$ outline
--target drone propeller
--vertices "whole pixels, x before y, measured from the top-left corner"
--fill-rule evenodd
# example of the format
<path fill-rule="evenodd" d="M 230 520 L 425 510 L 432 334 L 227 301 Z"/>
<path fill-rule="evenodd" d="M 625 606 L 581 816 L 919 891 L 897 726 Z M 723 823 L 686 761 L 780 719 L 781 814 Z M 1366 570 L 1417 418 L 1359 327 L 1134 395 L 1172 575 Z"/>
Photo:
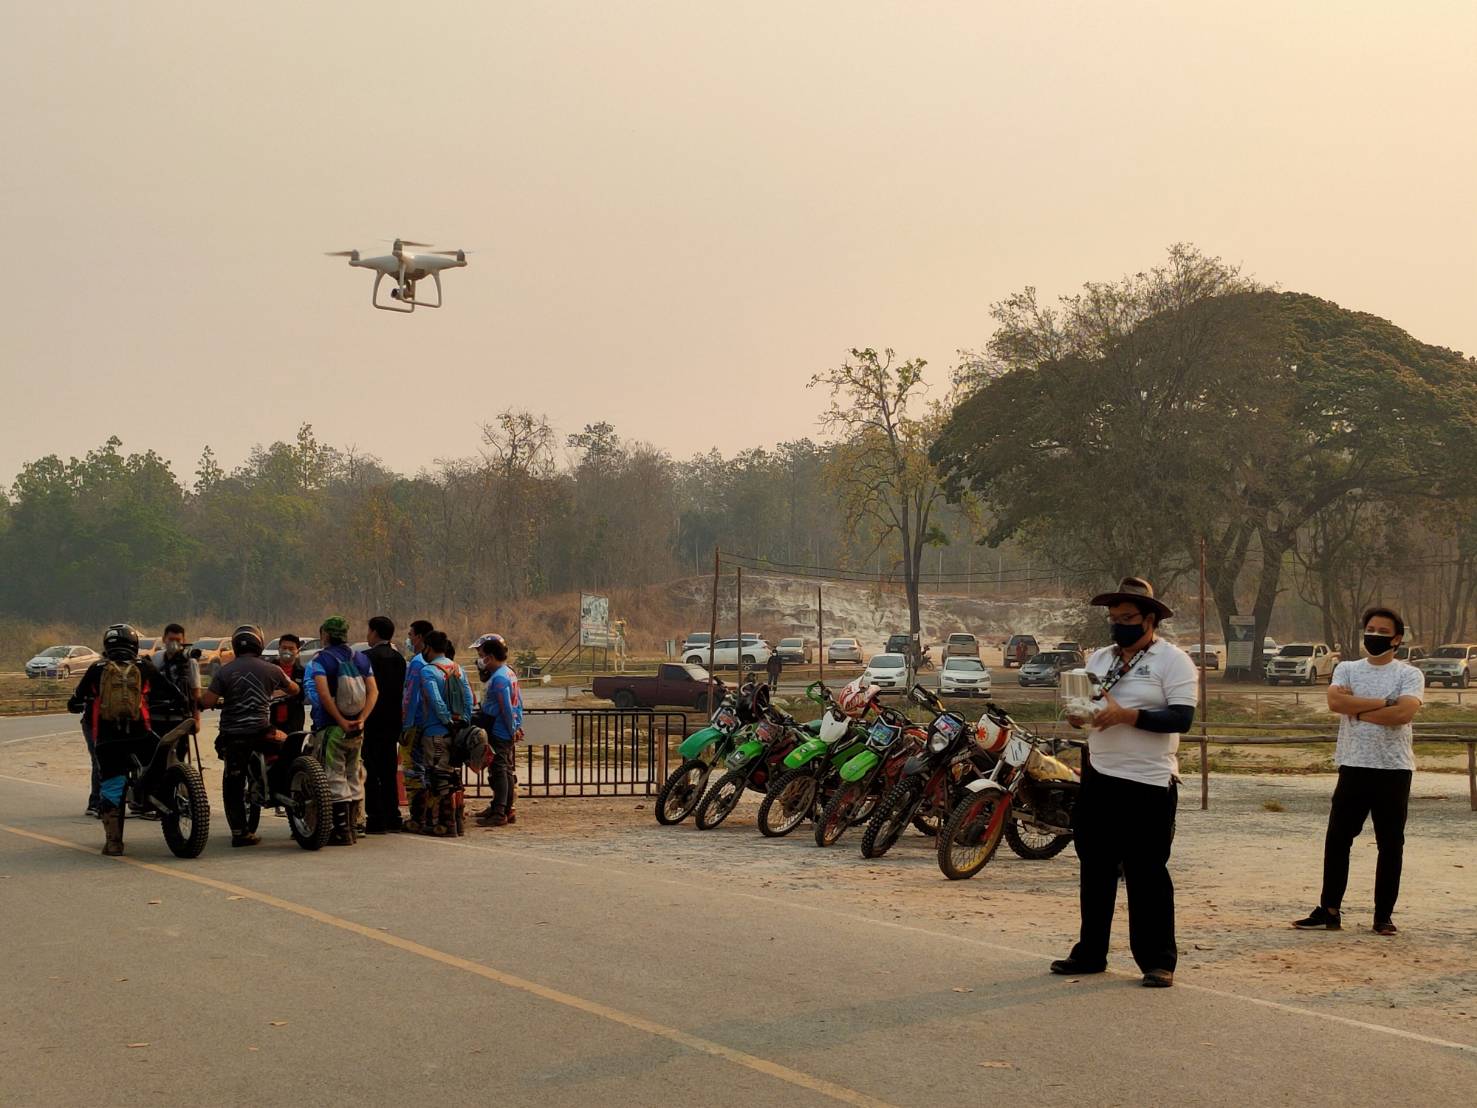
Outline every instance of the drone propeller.
<path fill-rule="evenodd" d="M 348 251 L 325 252 L 325 256 L 336 257 L 343 257 L 356 258 L 359 252 L 356 250 L 346 250 Z"/>
<path fill-rule="evenodd" d="M 460 259 L 465 257 L 465 255 L 473 253 L 473 251 L 463 250 L 444 250 L 440 251 L 429 251 L 432 255 L 451 257 Z"/>

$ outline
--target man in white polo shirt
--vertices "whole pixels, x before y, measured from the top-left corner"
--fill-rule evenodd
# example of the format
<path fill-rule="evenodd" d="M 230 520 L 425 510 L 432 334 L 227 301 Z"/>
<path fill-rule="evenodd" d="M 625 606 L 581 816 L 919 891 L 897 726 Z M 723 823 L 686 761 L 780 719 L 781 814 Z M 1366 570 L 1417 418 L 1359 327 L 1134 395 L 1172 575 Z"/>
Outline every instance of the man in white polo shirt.
<path fill-rule="evenodd" d="M 1414 767 L 1412 721 L 1421 706 L 1425 689 L 1424 674 L 1394 657 L 1406 631 L 1402 617 L 1392 608 L 1380 606 L 1365 611 L 1363 642 L 1368 658 L 1338 663 L 1328 691 L 1328 708 L 1340 717 L 1335 757 L 1339 777 L 1332 800 L 1325 842 L 1323 883 L 1319 904 L 1309 916 L 1292 924 L 1299 929 L 1341 930 L 1341 902 L 1347 886 L 1351 845 L 1371 815 L 1378 849 L 1375 878 L 1373 931 L 1389 937 L 1398 933 L 1392 917 L 1399 890 L 1403 858 L 1404 831 Z"/>
<path fill-rule="evenodd" d="M 1072 717 L 1073 726 L 1089 728 L 1088 752 L 1073 821 L 1075 847 L 1080 860 L 1080 937 L 1068 958 L 1051 963 L 1051 972 L 1069 976 L 1105 971 L 1120 870 L 1128 893 L 1130 946 L 1146 987 L 1170 987 L 1177 963 L 1172 882 L 1167 867 L 1175 826 L 1178 777 L 1177 750 L 1181 734 L 1191 725 L 1198 700 L 1198 673 L 1187 653 L 1155 635 L 1160 624 L 1174 615 L 1143 578 L 1124 578 L 1117 591 L 1094 596 L 1091 605 L 1107 607 L 1113 645 L 1093 652 L 1086 669 L 1099 678 L 1103 704 L 1091 719 Z"/>

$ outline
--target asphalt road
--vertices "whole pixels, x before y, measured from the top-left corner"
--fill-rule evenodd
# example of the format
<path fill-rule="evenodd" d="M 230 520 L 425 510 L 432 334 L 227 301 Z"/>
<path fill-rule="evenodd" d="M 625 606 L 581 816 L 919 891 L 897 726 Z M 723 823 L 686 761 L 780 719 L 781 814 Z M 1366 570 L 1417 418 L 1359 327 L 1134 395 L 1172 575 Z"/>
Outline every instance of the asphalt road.
<path fill-rule="evenodd" d="M 1477 1077 L 1477 1048 L 1183 983 L 1169 991 L 1145 991 L 1127 974 L 1068 981 L 1047 975 L 1048 943 L 1003 946 L 957 931 L 818 906 L 801 897 L 705 880 L 650 857 L 644 865 L 611 865 L 577 853 L 395 835 L 310 855 L 291 844 L 282 821 L 267 819 L 262 847 L 230 851 L 218 812 L 211 846 L 198 861 L 173 859 L 154 824 L 130 822 L 126 860 L 101 858 L 98 824 L 81 818 L 78 791 L 3 776 L 13 754 L 0 748 L 0 1104 L 262 1104 L 499 1101 L 515 1104 L 937 1104 L 993 1100 L 1050 1104 L 1470 1104 Z M 2 721 L 0 740 L 20 751 L 24 722 Z"/>

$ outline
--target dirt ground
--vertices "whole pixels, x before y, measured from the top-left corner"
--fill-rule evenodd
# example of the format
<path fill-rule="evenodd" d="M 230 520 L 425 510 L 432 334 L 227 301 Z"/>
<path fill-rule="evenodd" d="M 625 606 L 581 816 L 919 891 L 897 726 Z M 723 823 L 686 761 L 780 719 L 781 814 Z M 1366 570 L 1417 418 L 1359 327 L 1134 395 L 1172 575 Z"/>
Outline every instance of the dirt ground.
<path fill-rule="evenodd" d="M 1461 1042 L 1477 1042 L 1477 813 L 1469 810 L 1464 776 L 1418 772 L 1413 789 L 1397 938 L 1380 938 L 1369 932 L 1375 845 L 1369 828 L 1355 843 L 1343 932 L 1299 933 L 1287 925 L 1317 903 L 1322 841 L 1333 777 L 1324 774 L 1213 776 L 1210 811 L 1198 810 L 1198 779 L 1183 787 L 1172 871 L 1176 883 L 1181 982 L 1285 1002 Z M 1020 861 L 1004 846 L 986 869 L 970 881 L 948 882 L 937 869 L 932 841 L 910 830 L 888 856 L 872 862 L 859 857 L 859 829 L 826 851 L 814 846 L 808 824 L 786 839 L 767 840 L 755 830 L 756 796 L 750 796 L 721 828 L 699 833 L 691 822 L 665 829 L 653 820 L 653 798 L 520 799 L 516 826 L 494 830 L 471 829 L 465 843 L 519 844 L 543 854 L 623 868 L 658 866 L 675 880 L 717 881 L 754 896 L 806 902 L 826 911 L 866 914 L 1052 956 L 1065 955 L 1075 935 L 1077 864 L 1071 849 L 1047 862 Z M 63 785 L 85 794 L 87 765 L 81 741 L 59 737 L 6 750 L 0 773 Z M 1126 911 L 1120 898 L 1113 968 L 1132 971 L 1126 947 Z M 207 783 L 218 804 L 219 768 L 206 748 Z M 966 957 L 990 957 L 986 949 L 960 946 Z"/>

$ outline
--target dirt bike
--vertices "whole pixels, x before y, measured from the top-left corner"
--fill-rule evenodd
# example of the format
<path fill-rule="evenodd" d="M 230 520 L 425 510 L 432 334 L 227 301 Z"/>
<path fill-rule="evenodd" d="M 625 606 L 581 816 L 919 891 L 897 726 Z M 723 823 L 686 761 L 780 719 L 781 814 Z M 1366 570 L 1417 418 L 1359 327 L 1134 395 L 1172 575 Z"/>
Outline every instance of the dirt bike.
<path fill-rule="evenodd" d="M 965 795 L 964 785 L 988 772 L 996 760 L 977 742 L 974 728 L 958 713 L 947 712 L 935 693 L 917 685 L 910 695 L 913 701 L 936 715 L 923 749 L 914 754 L 903 767 L 902 776 L 880 803 L 868 824 L 861 842 L 861 854 L 868 858 L 880 857 L 892 847 L 910 821 L 923 835 L 936 836 L 957 802 Z"/>
<path fill-rule="evenodd" d="M 293 732 L 281 743 L 253 743 L 245 768 L 244 801 L 246 820 L 244 830 L 249 833 L 257 831 L 263 807 L 271 807 L 287 817 L 291 836 L 304 850 L 318 850 L 327 843 L 333 829 L 333 797 L 328 777 L 323 765 L 304 747 L 310 735 L 305 732 Z"/>
<path fill-rule="evenodd" d="M 1017 855 L 1029 860 L 1045 860 L 1061 852 L 1072 839 L 1071 820 L 1080 789 L 1080 778 L 1076 770 L 1054 757 L 1058 745 L 1017 725 L 1004 710 L 988 702 L 978 728 L 986 747 L 1000 758 L 990 773 L 966 784 L 964 797 L 958 801 L 937 841 L 937 856 L 941 871 L 952 880 L 971 878 L 991 860 L 1003 836 Z"/>
<path fill-rule="evenodd" d="M 784 760 L 800 743 L 816 736 L 819 731 L 819 721 L 801 726 L 792 716 L 767 706 L 760 720 L 725 758 L 727 770 L 704 796 L 697 808 L 696 825 L 703 831 L 717 827 L 730 815 L 747 789 L 764 793 L 782 770 Z"/>
<path fill-rule="evenodd" d="M 683 740 L 677 750 L 682 762 L 668 775 L 656 799 L 655 816 L 658 823 L 665 826 L 678 824 L 694 812 L 705 795 L 706 786 L 713 767 L 729 755 L 751 728 L 753 720 L 745 721 L 739 700 L 731 694 L 724 697 L 712 714 L 708 726 L 697 731 Z"/>
<path fill-rule="evenodd" d="M 186 719 L 166 734 L 156 737 L 156 744 L 147 761 L 131 753 L 124 794 L 125 805 L 136 805 L 139 814 L 157 817 L 167 845 L 174 855 L 184 858 L 196 858 L 203 852 L 209 837 L 210 810 L 208 797 L 199 767 L 198 749 L 192 754 L 190 738 L 197 730 L 194 719 Z"/>
<path fill-rule="evenodd" d="M 878 704 L 863 747 L 840 768 L 836 787 L 815 823 L 814 838 L 817 846 L 826 847 L 835 844 L 848 828 L 867 821 L 902 775 L 905 765 L 926 739 L 926 733 L 901 712 Z M 959 718 L 957 726 L 964 727 L 964 721 Z"/>
<path fill-rule="evenodd" d="M 786 836 L 807 819 L 816 819 L 835 792 L 841 767 L 864 748 L 867 736 L 866 721 L 849 718 L 839 707 L 831 691 L 818 680 L 806 689 L 806 696 L 826 708 L 816 725 L 814 735 L 799 744 L 784 758 L 777 777 L 760 806 L 757 819 L 761 833 L 768 837 Z M 875 711 L 878 703 L 874 700 L 868 706 L 868 711 Z"/>

